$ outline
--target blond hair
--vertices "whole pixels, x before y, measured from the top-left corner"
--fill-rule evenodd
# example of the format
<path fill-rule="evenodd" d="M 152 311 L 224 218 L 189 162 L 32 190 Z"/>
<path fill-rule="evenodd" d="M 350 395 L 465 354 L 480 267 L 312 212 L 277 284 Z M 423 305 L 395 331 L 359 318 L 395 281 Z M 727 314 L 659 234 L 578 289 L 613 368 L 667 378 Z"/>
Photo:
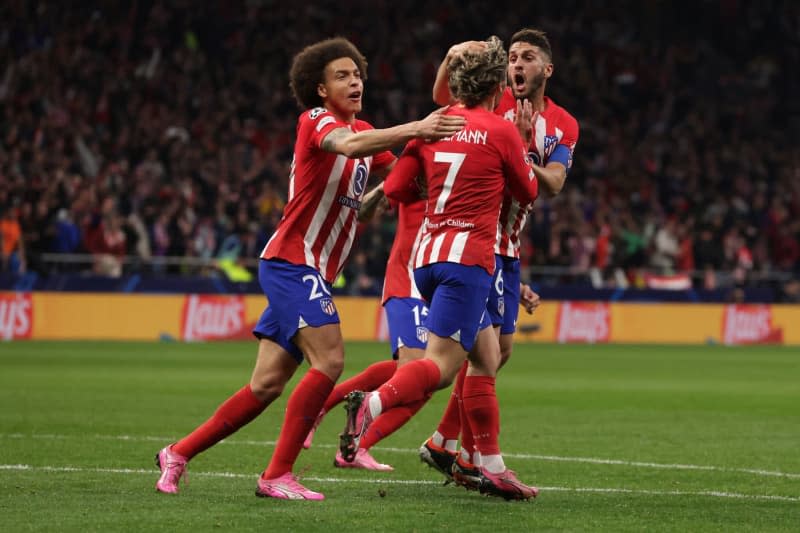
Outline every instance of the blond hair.
<path fill-rule="evenodd" d="M 452 95 L 467 107 L 475 107 L 488 97 L 506 78 L 507 64 L 507 55 L 502 42 L 497 36 L 491 36 L 486 42 L 486 48 L 479 51 L 467 51 L 453 58 L 448 65 L 448 85 Z"/>

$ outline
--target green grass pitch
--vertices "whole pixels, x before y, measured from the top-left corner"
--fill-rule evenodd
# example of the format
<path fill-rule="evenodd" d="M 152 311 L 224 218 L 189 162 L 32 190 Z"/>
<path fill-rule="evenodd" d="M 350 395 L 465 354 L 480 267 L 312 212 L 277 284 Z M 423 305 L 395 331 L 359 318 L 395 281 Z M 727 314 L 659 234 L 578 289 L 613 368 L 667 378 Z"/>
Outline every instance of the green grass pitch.
<path fill-rule="evenodd" d="M 289 390 L 258 419 L 221 444 L 195 458 L 189 468 L 189 482 L 176 497 L 155 493 L 154 452 L 204 421 L 223 400 L 248 380 L 255 355 L 255 343 L 202 344 L 148 343 L 21 342 L 0 344 L 0 531 L 717 531 L 800 531 L 800 352 L 797 348 L 700 346 L 520 345 L 497 379 L 502 419 L 501 443 L 508 464 L 521 478 L 542 488 L 539 499 L 529 502 L 507 502 L 441 484 L 440 476 L 420 462 L 415 450 L 435 427 L 450 391 L 442 391 L 405 427 L 372 450 L 376 458 L 397 468 L 388 474 L 336 469 L 331 465 L 345 413 L 338 407 L 322 424 L 311 450 L 301 453 L 296 466 L 308 487 L 326 493 L 325 502 L 279 501 L 254 497 L 256 478 L 271 457 Z M 344 377 L 387 355 L 388 346 L 377 343 L 348 343 Z"/>

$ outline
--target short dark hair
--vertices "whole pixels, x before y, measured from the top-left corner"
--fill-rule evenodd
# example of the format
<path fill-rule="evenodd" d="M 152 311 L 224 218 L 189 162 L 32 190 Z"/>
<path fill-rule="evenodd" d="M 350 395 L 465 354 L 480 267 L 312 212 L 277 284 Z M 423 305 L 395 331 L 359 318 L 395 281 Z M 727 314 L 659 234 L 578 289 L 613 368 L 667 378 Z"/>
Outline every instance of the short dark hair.
<path fill-rule="evenodd" d="M 345 38 L 337 37 L 318 42 L 306 47 L 294 56 L 290 72 L 290 86 L 293 94 L 298 103 L 305 109 L 323 106 L 323 101 L 317 91 L 318 85 L 324 82 L 324 69 L 330 62 L 340 58 L 347 57 L 352 59 L 360 71 L 362 79 L 366 79 L 367 61 L 354 44 Z"/>
<path fill-rule="evenodd" d="M 511 38 L 509 46 L 513 45 L 516 42 L 524 42 L 539 47 L 542 51 L 546 53 L 552 63 L 552 51 L 550 43 L 544 31 L 532 28 L 525 28 L 516 32 Z"/>

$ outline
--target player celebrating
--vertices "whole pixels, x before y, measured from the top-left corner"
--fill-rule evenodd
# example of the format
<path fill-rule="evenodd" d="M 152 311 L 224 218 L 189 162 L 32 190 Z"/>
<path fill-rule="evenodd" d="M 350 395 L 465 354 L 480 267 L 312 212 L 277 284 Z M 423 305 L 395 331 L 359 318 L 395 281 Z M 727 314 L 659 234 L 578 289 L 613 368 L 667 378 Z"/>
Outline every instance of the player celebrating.
<path fill-rule="evenodd" d="M 550 195 L 556 195 L 562 188 L 572 162 L 572 156 L 578 137 L 578 123 L 570 114 L 544 94 L 547 81 L 553 74 L 552 49 L 544 32 L 536 29 L 522 29 L 512 36 L 509 51 L 508 76 L 510 84 L 495 112 L 517 124 L 529 141 L 529 151 L 540 186 Z M 498 369 L 506 363 L 511 353 L 518 312 L 516 305 L 505 306 L 504 302 L 515 302 L 520 281 L 519 249 L 520 243 L 519 236 L 533 205 L 520 203 L 507 191 L 502 205 L 495 249 L 498 268 L 502 268 L 504 294 L 494 289 L 490 295 L 489 309 L 493 324 L 497 328 L 501 350 L 501 358 Z M 459 399 L 463 397 L 463 389 L 467 371 L 466 365 L 459 374 L 451 398 L 436 432 L 420 447 L 420 456 L 424 461 L 449 477 L 456 457 L 461 421 Z M 434 101 L 448 103 L 452 98 L 446 82 L 448 64 L 463 51 L 485 48 L 484 43 L 472 41 L 453 46 L 439 69 L 433 91 Z M 455 469 L 470 469 L 470 463 L 477 462 L 471 455 L 473 450 L 469 433 L 462 431 L 462 450 Z"/>
<path fill-rule="evenodd" d="M 475 405 L 467 411 L 473 431 L 481 440 L 475 443 L 485 459 L 480 474 L 487 491 L 513 498 L 526 499 L 537 495 L 537 489 L 524 485 L 505 466 L 497 444 L 498 424 L 497 402 L 493 401 L 493 375 L 500 357 L 497 339 L 485 318 L 485 308 L 495 267 L 493 249 L 496 241 L 497 219 L 506 185 L 519 201 L 526 204 L 533 201 L 538 193 L 538 184 L 525 147 L 516 128 L 493 113 L 505 87 L 507 57 L 498 38 L 492 36 L 483 51 L 468 51 L 453 59 L 448 66 L 448 78 L 450 89 L 461 105 L 449 109 L 446 113 L 464 115 L 468 124 L 457 134 L 433 143 L 410 142 L 387 181 L 402 175 L 408 182 L 420 173 L 426 177 L 429 196 L 423 232 L 415 256 L 415 281 L 422 295 L 430 304 L 428 319 L 429 338 L 424 359 L 413 361 L 399 368 L 388 382 L 369 394 L 353 393 L 348 397 L 348 418 L 339 446 L 346 461 L 354 455 L 365 432 L 376 417 L 398 405 L 412 405 L 438 389 L 450 385 L 468 353 L 475 372 L 487 378 L 477 385 L 481 392 L 474 395 Z"/>
<path fill-rule="evenodd" d="M 327 412 L 343 401 L 349 393 L 358 390 L 371 392 L 390 379 L 398 365 L 423 357 L 427 335 L 424 320 L 428 313 L 427 304 L 421 299 L 413 278 L 414 245 L 421 227 L 425 211 L 425 203 L 415 182 L 405 184 L 390 180 L 372 190 L 364 199 L 362 210 L 370 204 L 387 197 L 399 213 L 396 235 L 387 265 L 382 301 L 386 312 L 393 360 L 374 363 L 357 375 L 337 385 L 329 397 L 304 443 L 304 448 L 310 448 L 315 430 Z M 392 471 L 392 466 L 375 461 L 369 452 L 370 448 L 393 433 L 408 421 L 425 403 L 421 401 L 410 408 L 403 406 L 382 413 L 371 425 L 360 442 L 353 462 L 346 462 L 338 450 L 334 462 L 335 467 L 356 468 L 378 471 Z M 538 296 L 525 284 L 522 303 L 531 314 L 538 305 Z M 495 276 L 500 275 L 500 271 L 496 271 Z"/>
<path fill-rule="evenodd" d="M 387 316 L 391 349 L 393 360 L 374 363 L 357 375 L 337 385 L 327 400 L 303 446 L 310 447 L 313 433 L 325 414 L 344 400 L 349 393 L 355 390 L 374 390 L 390 379 L 398 366 L 423 357 L 428 334 L 423 322 L 429 311 L 413 281 L 413 263 L 414 243 L 420 232 L 425 211 L 425 201 L 420 198 L 416 186 L 412 183 L 413 190 L 403 191 L 387 191 L 392 198 L 389 202 L 398 210 L 398 223 L 395 238 L 387 264 L 382 301 Z M 358 468 L 379 471 L 394 470 L 391 466 L 377 462 L 368 451 L 371 447 L 394 432 L 415 414 L 426 403 L 422 401 L 417 404 L 390 410 L 378 417 L 362 439 L 352 462 L 346 461 L 338 451 L 333 462 L 335 466 L 345 468 Z M 384 186 L 389 182 L 383 182 L 365 197 L 364 206 L 375 199 L 384 200 Z"/>
<path fill-rule="evenodd" d="M 330 285 L 349 253 L 356 232 L 356 215 L 369 173 L 385 175 L 396 160 L 387 149 L 417 137 L 436 139 L 452 135 L 462 129 L 464 118 L 444 114 L 441 109 L 422 120 L 378 131 L 354 117 L 361 109 L 367 62 L 356 47 L 344 38 L 334 38 L 313 44 L 294 56 L 290 74 L 292 92 L 305 111 L 299 117 L 288 199 L 281 221 L 262 253 L 258 277 L 269 303 L 253 331 L 260 343 L 251 382 L 225 401 L 211 418 L 178 442 L 161 450 L 155 459 L 162 472 L 155 488 L 160 492 L 175 493 L 189 460 L 253 420 L 278 396 L 305 357 L 311 365 L 288 399 L 283 425 L 270 464 L 258 480 L 256 495 L 275 498 L 321 500 L 324 496 L 301 485 L 291 472 L 303 441 L 343 367 L 343 347 L 338 314 L 331 295 Z"/>

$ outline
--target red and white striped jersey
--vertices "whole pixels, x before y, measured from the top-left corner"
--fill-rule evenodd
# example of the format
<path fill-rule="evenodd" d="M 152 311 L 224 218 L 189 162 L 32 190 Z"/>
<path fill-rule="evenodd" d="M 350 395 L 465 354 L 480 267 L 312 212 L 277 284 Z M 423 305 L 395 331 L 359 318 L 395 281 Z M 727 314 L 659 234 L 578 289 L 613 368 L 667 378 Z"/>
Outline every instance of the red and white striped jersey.
<path fill-rule="evenodd" d="M 568 172 L 572 163 L 572 155 L 578 139 L 579 129 L 577 121 L 567 111 L 545 96 L 545 110 L 537 115 L 534 126 L 534 133 L 528 154 L 536 164 L 544 167 L 550 160 L 557 148 L 561 147 L 556 154 L 556 160 L 565 164 Z M 525 224 L 533 204 L 523 205 L 514 199 L 512 195 L 507 193 L 504 197 L 499 220 L 495 253 L 504 256 L 519 258 L 520 239 L 519 235 Z M 507 88 L 495 112 L 513 123 L 516 109 L 516 101 L 510 88 Z"/>
<path fill-rule="evenodd" d="M 351 158 L 322 150 L 320 144 L 329 132 L 338 128 L 348 128 L 355 132 L 372 129 L 372 125 L 357 119 L 353 125 L 336 120 L 333 114 L 323 108 L 315 108 L 302 113 L 298 120 L 296 140 L 289 186 L 289 197 L 279 224 L 260 255 L 262 259 L 278 258 L 293 264 L 305 264 L 318 270 L 325 280 L 332 283 L 350 252 L 356 233 L 356 219 L 371 167 L 385 168 L 396 159 L 388 150 L 369 157 Z"/>
<path fill-rule="evenodd" d="M 394 240 L 387 265 L 383 289 L 382 304 L 391 298 L 422 298 L 414 281 L 413 271 L 414 267 L 415 246 L 422 231 L 422 224 L 425 216 L 426 200 L 419 199 L 409 203 L 392 202 L 398 210 L 398 221 Z"/>
<path fill-rule="evenodd" d="M 538 184 L 522 141 L 513 124 L 482 108 L 467 109 L 456 105 L 445 112 L 465 116 L 466 126 L 455 135 L 430 143 L 417 139 L 410 142 L 390 174 L 384 187 L 393 187 L 392 179 L 406 184 L 423 174 L 427 182 L 428 196 L 423 232 L 420 237 L 415 257 L 415 268 L 438 262 L 451 262 L 467 265 L 479 265 L 492 275 L 495 267 L 494 251 L 499 213 L 505 187 L 522 202 L 531 203 L 538 195 Z M 408 188 L 398 184 L 397 190 Z"/>

